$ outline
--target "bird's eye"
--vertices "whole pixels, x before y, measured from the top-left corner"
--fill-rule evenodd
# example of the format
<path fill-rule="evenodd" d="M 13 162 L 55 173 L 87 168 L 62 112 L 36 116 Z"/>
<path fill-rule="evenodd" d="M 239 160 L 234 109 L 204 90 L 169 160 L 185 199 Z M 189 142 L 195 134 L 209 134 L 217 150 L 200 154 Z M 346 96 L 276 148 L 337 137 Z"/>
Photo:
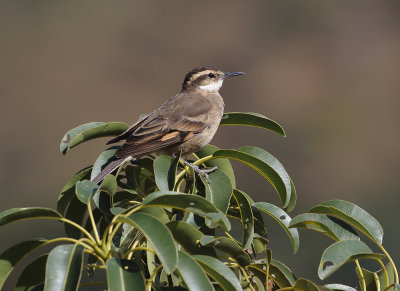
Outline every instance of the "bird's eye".
<path fill-rule="evenodd" d="M 213 73 L 209 73 L 208 76 L 210 78 L 215 78 L 215 75 Z"/>

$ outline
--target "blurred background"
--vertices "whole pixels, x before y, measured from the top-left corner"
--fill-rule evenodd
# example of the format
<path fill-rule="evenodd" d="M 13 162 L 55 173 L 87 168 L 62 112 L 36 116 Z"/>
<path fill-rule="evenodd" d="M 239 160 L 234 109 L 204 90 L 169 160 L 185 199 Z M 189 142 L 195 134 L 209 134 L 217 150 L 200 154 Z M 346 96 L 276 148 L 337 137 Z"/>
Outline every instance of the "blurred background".
<path fill-rule="evenodd" d="M 131 124 L 143 113 L 147 113 L 179 91 L 185 73 L 198 65 L 213 65 L 227 71 L 245 71 L 247 75 L 227 80 L 221 91 L 226 103 L 226 111 L 249 111 L 261 113 L 279 122 L 287 131 L 287 139 L 260 129 L 237 127 L 221 127 L 212 143 L 225 149 L 249 145 L 265 148 L 282 162 L 294 181 L 298 192 L 298 204 L 292 216 L 306 211 L 317 203 L 332 199 L 346 199 L 363 207 L 381 222 L 385 231 L 384 245 L 398 263 L 400 258 L 398 222 L 400 156 L 399 151 L 400 98 L 400 1 L 394 1 L 190 1 L 20 1 L 2 0 L 0 4 L 0 140 L 0 159 L 1 211 L 13 207 L 38 206 L 55 208 L 58 195 L 65 182 L 77 171 L 93 162 L 105 147 L 107 139 L 91 141 L 71 150 L 66 157 L 59 153 L 59 144 L 66 131 L 80 124 L 95 121 L 122 121 Z M 318 280 L 317 269 L 321 253 L 332 241 L 310 231 L 300 231 L 301 244 L 298 254 L 293 255 L 288 238 L 274 221 L 269 221 L 272 256 L 285 263 L 300 277 L 307 277 L 320 283 L 339 282 L 356 285 L 353 264 L 323 282 Z M 53 222 L 21 222 L 0 228 L 0 251 L 31 237 L 52 237 L 63 234 L 62 224 Z M 238 186 L 258 201 L 279 202 L 271 187 L 254 171 L 236 163 Z"/>

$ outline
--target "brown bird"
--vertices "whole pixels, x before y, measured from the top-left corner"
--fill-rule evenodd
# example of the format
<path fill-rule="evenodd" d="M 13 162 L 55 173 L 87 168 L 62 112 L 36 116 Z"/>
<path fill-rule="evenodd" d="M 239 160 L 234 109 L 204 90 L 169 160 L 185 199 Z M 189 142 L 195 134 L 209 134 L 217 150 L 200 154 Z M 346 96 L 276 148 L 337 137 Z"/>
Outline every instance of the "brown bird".
<path fill-rule="evenodd" d="M 224 102 L 219 92 L 225 78 L 244 74 L 243 72 L 223 72 L 211 66 L 196 67 L 185 75 L 181 92 L 168 100 L 152 112 L 138 121 L 120 135 L 106 143 L 109 144 L 124 141 L 122 145 L 116 152 L 114 158 L 93 180 L 97 184 L 123 163 L 133 158 L 156 152 L 163 154 L 176 154 L 180 152 L 184 155 L 190 154 L 200 149 L 211 141 L 220 123 L 224 109 Z M 208 179 L 205 171 L 181 159 L 186 164 L 193 166 L 194 170 Z"/>

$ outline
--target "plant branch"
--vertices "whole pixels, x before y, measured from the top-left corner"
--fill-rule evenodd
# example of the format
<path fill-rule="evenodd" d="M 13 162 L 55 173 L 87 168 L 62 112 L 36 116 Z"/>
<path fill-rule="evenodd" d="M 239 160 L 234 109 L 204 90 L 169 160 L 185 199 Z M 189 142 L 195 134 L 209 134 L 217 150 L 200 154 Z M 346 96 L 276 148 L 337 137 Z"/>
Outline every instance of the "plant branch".
<path fill-rule="evenodd" d="M 358 271 L 360 275 L 360 281 L 361 289 L 362 291 L 366 291 L 366 284 L 364 276 L 362 272 L 362 270 L 358 260 L 355 260 L 355 261 L 357 268 Z"/>
<path fill-rule="evenodd" d="M 87 205 L 89 217 L 91 222 L 93 231 L 96 239 L 97 244 L 100 245 L 101 243 L 100 238 L 98 233 L 97 228 L 93 215 L 91 208 L 91 201 L 89 201 Z"/>
<path fill-rule="evenodd" d="M 94 243 L 96 243 L 95 239 L 93 237 L 88 231 L 78 224 L 70 220 L 63 217 L 61 218 L 56 218 L 59 220 L 69 224 L 77 228 L 78 229 L 87 236 L 89 240 L 90 240 Z"/>

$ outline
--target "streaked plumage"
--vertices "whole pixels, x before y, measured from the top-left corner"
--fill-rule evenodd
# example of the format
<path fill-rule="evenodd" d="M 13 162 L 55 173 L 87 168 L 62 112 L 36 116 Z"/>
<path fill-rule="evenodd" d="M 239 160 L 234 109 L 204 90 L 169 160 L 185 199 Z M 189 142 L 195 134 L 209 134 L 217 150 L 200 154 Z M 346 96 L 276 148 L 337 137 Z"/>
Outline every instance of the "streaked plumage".
<path fill-rule="evenodd" d="M 189 154 L 196 151 L 211 141 L 219 125 L 224 109 L 224 102 L 218 91 L 222 85 L 224 79 L 229 76 L 244 74 L 239 72 L 235 72 L 225 73 L 213 67 L 207 66 L 193 69 L 185 76 L 181 92 L 168 100 L 152 112 L 134 124 L 125 132 L 108 142 L 108 144 L 125 141 L 115 154 L 115 160 L 105 167 L 99 175 L 92 180 L 97 183 L 125 161 L 134 157 L 139 157 L 154 152 L 166 154 L 174 154 L 180 151 L 184 154 Z"/>

